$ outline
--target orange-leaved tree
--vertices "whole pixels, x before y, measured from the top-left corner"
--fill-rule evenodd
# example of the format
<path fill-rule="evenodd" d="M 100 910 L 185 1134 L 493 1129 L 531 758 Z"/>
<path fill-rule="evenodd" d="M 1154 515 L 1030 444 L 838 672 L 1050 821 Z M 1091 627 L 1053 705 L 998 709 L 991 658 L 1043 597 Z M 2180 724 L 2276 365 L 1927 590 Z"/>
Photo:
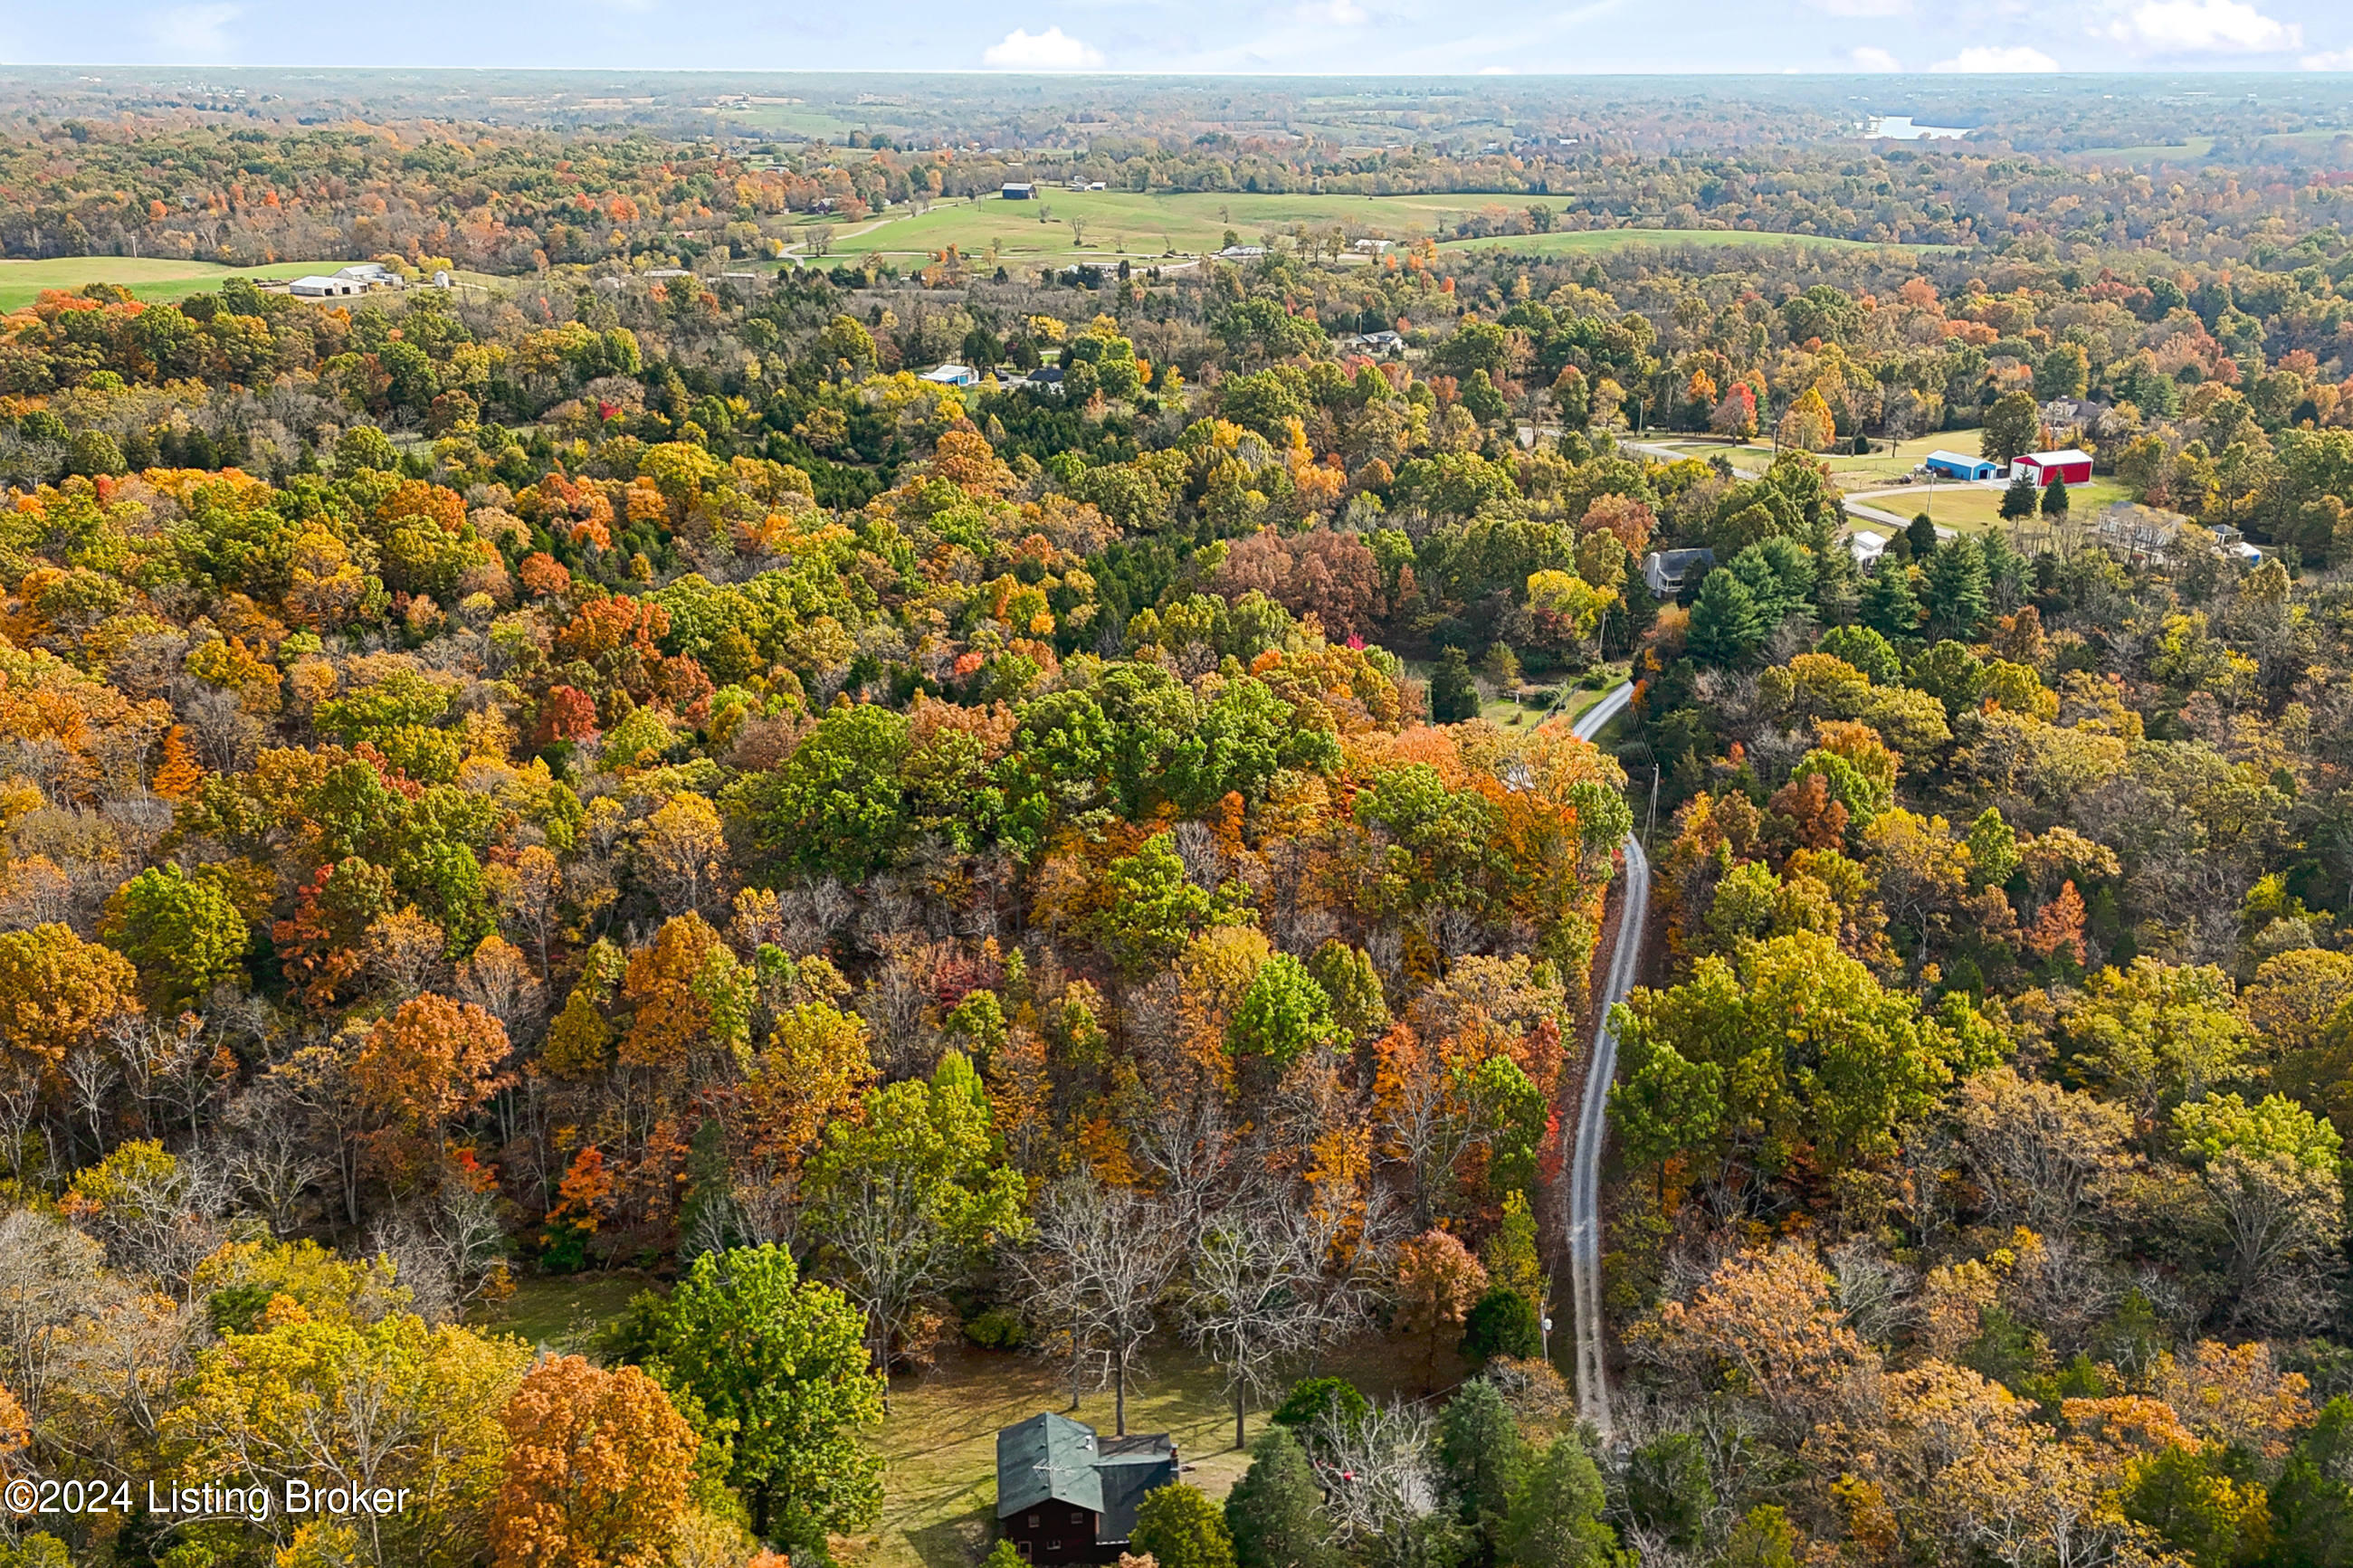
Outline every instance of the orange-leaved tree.
<path fill-rule="evenodd" d="M 607 1372 L 575 1355 L 543 1359 L 521 1383 L 500 1416 L 510 1439 L 491 1523 L 491 1538 L 499 1568 L 654 1568 L 670 1562 L 670 1538 L 691 1511 L 690 1480 L 699 1438 L 658 1383 L 633 1365 Z"/>

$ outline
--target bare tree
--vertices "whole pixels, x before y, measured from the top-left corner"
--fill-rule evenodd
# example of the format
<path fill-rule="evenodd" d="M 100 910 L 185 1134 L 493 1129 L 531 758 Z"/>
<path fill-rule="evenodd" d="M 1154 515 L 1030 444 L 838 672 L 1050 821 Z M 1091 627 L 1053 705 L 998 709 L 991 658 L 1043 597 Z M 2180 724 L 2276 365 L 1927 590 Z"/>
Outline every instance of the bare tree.
<path fill-rule="evenodd" d="M 268 1075 L 231 1104 L 225 1119 L 227 1139 L 223 1150 L 225 1164 L 236 1187 L 259 1205 L 273 1234 L 283 1237 L 294 1228 L 302 1195 L 333 1173 L 333 1164 L 317 1147 L 290 1080 Z"/>
<path fill-rule="evenodd" d="M 1052 1323 L 1070 1335 L 1074 1394 L 1085 1358 L 1099 1357 L 1114 1390 L 1115 1435 L 1125 1436 L 1125 1398 L 1129 1384 L 1143 1375 L 1142 1347 L 1157 1327 L 1156 1310 L 1182 1259 L 1187 1236 L 1165 1205 L 1129 1188 L 1109 1186 L 1089 1173 L 1078 1173 L 1050 1187 L 1039 1205 L 1034 1248 L 1025 1268 L 1044 1293 Z"/>
<path fill-rule="evenodd" d="M 1313 1426 L 1311 1450 L 1325 1490 L 1324 1509 L 1341 1542 L 1361 1547 L 1373 1561 L 1388 1568 L 1422 1568 L 1423 1548 L 1430 1543 L 1425 1522 L 1440 1509 L 1440 1489 L 1433 1455 L 1433 1421 L 1427 1410 L 1411 1404 L 1373 1403 L 1360 1416 L 1332 1409 Z"/>
<path fill-rule="evenodd" d="M 1269 1395 L 1278 1386 L 1276 1372 L 1285 1363 L 1347 1332 L 1361 1318 L 1362 1297 L 1350 1281 L 1327 1281 L 1325 1265 L 1333 1251 L 1331 1227 L 1311 1211 L 1276 1203 L 1237 1206 L 1216 1217 L 1199 1235 L 1182 1298 L 1184 1336 L 1220 1368 L 1234 1414 L 1236 1449 L 1246 1447 L 1245 1409 L 1250 1397 Z"/>
<path fill-rule="evenodd" d="M 0 1215 L 0 1380 L 15 1394 L 35 1430 L 39 1431 L 51 1393 L 67 1372 L 74 1324 L 95 1314 L 102 1296 L 101 1249 L 94 1240 L 58 1219 L 25 1208 Z"/>
<path fill-rule="evenodd" d="M 121 1080 L 121 1065 L 111 1054 L 90 1045 L 69 1051 L 62 1067 L 74 1113 L 84 1120 L 92 1137 L 93 1157 L 104 1155 L 105 1148 L 101 1121 L 110 1091 Z"/>
<path fill-rule="evenodd" d="M 431 1323 L 454 1322 L 473 1302 L 498 1289 L 507 1279 L 502 1251 L 504 1234 L 499 1224 L 491 1194 L 456 1184 L 445 1184 L 436 1194 L 380 1218 L 370 1232 L 369 1247 L 395 1263 L 395 1279 L 410 1289 L 416 1311 Z"/>

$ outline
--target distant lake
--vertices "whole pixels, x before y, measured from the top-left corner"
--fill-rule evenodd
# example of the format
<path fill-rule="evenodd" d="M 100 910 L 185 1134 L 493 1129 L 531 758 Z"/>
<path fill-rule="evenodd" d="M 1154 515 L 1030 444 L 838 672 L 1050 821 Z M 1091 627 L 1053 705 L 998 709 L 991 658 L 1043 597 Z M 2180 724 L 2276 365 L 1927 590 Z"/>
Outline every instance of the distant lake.
<path fill-rule="evenodd" d="M 1927 140 L 1957 140 L 1966 137 L 1969 132 L 1968 129 L 1919 124 L 1907 116 L 1892 116 L 1874 119 L 1868 123 L 1864 134 L 1867 139 L 1886 139 L 1905 141 Z"/>

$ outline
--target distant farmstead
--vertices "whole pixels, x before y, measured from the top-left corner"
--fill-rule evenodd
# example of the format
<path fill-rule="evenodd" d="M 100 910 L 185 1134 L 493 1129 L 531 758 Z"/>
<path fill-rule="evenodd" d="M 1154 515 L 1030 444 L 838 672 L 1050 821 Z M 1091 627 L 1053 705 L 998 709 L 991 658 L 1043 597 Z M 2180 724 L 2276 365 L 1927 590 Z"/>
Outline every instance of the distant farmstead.
<path fill-rule="evenodd" d="M 1167 1433 L 1102 1438 L 1092 1427 L 1058 1415 L 1042 1413 L 997 1433 L 997 1516 L 1003 1536 L 1031 1563 L 1047 1565 L 1115 1563 L 1132 1536 L 1138 1505 L 1150 1491 L 1178 1479 L 1179 1463 L 1176 1447 Z"/>
<path fill-rule="evenodd" d="M 2013 472 L 2023 471 L 2033 479 L 2038 488 L 2047 488 L 2055 481 L 2063 479 L 2070 486 L 2089 483 L 2093 475 L 2093 459 L 2090 455 L 2076 448 L 2024 454 L 2013 461 Z"/>
<path fill-rule="evenodd" d="M 1995 459 L 1956 453 L 1940 449 L 1928 454 L 1922 464 L 1933 477 L 1966 480 L 1986 480 L 1996 477 L 1999 466 Z"/>

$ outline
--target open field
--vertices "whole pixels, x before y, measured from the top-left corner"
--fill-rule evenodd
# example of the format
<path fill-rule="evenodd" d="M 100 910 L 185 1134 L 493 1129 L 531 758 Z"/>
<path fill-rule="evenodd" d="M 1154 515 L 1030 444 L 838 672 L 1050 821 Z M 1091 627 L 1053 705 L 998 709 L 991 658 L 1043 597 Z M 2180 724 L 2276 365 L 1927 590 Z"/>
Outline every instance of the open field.
<path fill-rule="evenodd" d="M 1981 448 L 1982 430 L 1963 429 L 1915 437 L 1898 444 L 1893 452 L 1878 447 L 1869 456 L 1834 455 L 1822 458 L 1842 489 L 1851 491 L 1894 481 L 1917 468 L 1929 453 L 1941 449 L 1975 457 Z M 1690 437 L 1678 437 L 1656 442 L 1670 450 L 1705 460 L 1721 455 L 1730 459 L 1737 470 L 1760 473 L 1771 463 L 1774 453 L 1769 441 L 1754 441 L 1739 444 Z"/>
<path fill-rule="evenodd" d="M 111 257 L 84 257 L 36 260 L 0 260 L 0 310 L 16 310 L 34 302 L 43 289 L 78 289 L 92 282 L 120 283 L 139 300 L 158 302 L 175 300 L 195 293 L 216 289 L 230 277 L 243 277 L 257 280 L 289 279 L 333 270 L 350 263 L 341 260 L 280 262 L 244 269 L 202 261 Z"/>
<path fill-rule="evenodd" d="M 520 1277 L 514 1294 L 482 1314 L 482 1328 L 512 1334 L 534 1343 L 574 1351 L 586 1350 L 586 1339 L 621 1313 L 630 1299 L 653 1282 L 634 1270 L 556 1277 Z"/>
<path fill-rule="evenodd" d="M 926 1371 L 894 1377 L 889 1415 L 866 1437 L 886 1462 L 883 1507 L 876 1531 L 850 1548 L 857 1561 L 872 1568 L 976 1568 L 994 1539 L 995 1433 L 1042 1410 L 1065 1412 L 1108 1433 L 1115 1424 L 1113 1394 L 1090 1389 L 1073 1412 L 1060 1362 L 1020 1352 L 983 1351 L 959 1342 Z M 1146 1359 L 1153 1375 L 1128 1389 L 1128 1427 L 1134 1432 L 1168 1432 L 1175 1437 L 1188 1482 L 1220 1499 L 1247 1468 L 1248 1455 L 1232 1447 L 1233 1415 L 1216 1370 L 1178 1343 L 1156 1343 Z M 651 1281 L 634 1271 L 520 1279 L 514 1295 L 482 1315 L 480 1326 L 569 1352 L 595 1353 L 593 1337 Z M 1409 1344 L 1369 1339 L 1325 1360 L 1314 1373 L 1345 1376 L 1371 1396 L 1411 1398 L 1422 1394 L 1423 1363 Z M 1434 1387 L 1450 1388 L 1464 1375 L 1460 1361 L 1450 1352 L 1438 1358 Z M 1253 1436 L 1264 1424 L 1267 1407 L 1251 1405 L 1247 1426 Z M 1603 694 L 1579 690 L 1571 700 L 1578 706 Z"/>
<path fill-rule="evenodd" d="M 1963 532 L 1974 532 L 2002 525 L 1999 509 L 2005 488 L 1939 483 L 1932 492 L 1925 484 L 1893 493 L 1862 496 L 1864 504 L 1906 518 L 1925 510 L 1937 526 Z M 2087 517 L 2113 503 L 2132 499 L 2124 486 L 2113 479 L 2099 476 L 2084 485 L 2070 487 L 2071 511 Z"/>
<path fill-rule="evenodd" d="M 995 241 L 1001 256 L 1086 259 L 1194 255 L 1221 248 L 1229 229 L 1240 243 L 1256 244 L 1295 225 L 1401 241 L 1446 232 L 1488 206 L 1525 207 L 1527 199 L 1472 195 L 1439 195 L 1379 197 L 1281 194 L 1077 192 L 1045 184 L 1032 201 L 1007 201 L 997 196 L 939 202 L 919 215 L 901 208 L 860 223 L 838 225 L 832 255 L 930 256 L 953 244 L 967 256 L 980 255 Z M 1638 245 L 1784 245 L 1868 248 L 1862 242 L 1726 230 L 1682 231 L 1630 228 L 1444 242 L 1447 248 L 1503 248 L 1540 255 L 1574 253 Z"/>

